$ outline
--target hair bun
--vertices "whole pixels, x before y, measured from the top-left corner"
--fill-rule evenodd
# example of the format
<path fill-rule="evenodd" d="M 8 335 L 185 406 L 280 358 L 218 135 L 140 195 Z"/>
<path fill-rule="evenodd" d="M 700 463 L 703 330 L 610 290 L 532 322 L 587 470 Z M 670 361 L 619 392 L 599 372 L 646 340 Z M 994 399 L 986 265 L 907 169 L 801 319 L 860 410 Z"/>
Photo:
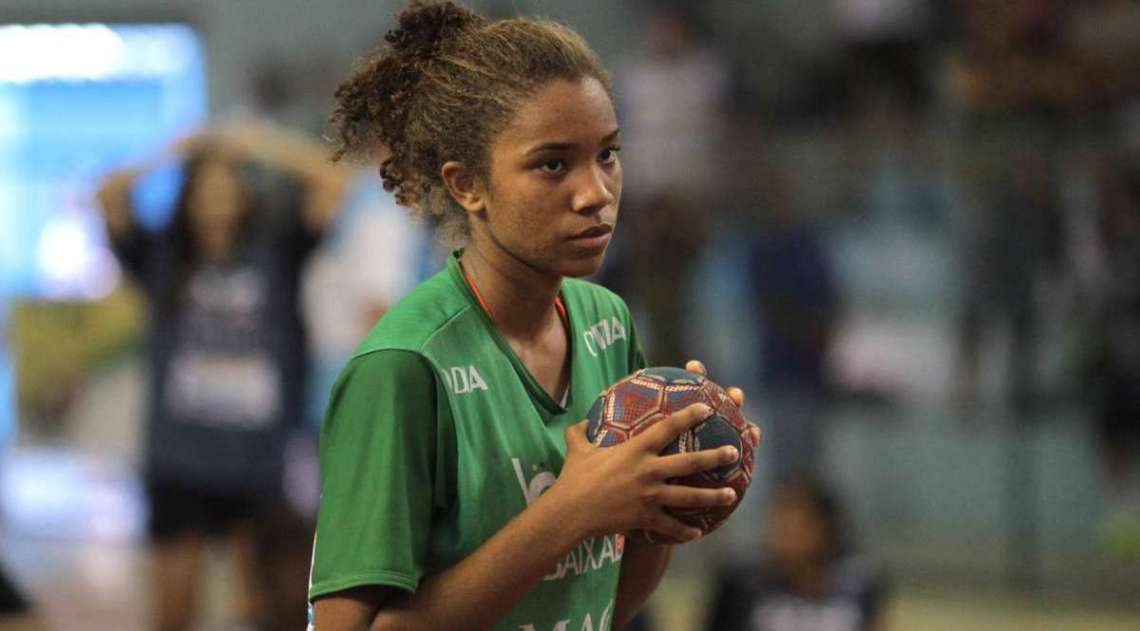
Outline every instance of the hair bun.
<path fill-rule="evenodd" d="M 433 53 L 442 41 L 453 37 L 460 32 L 473 26 L 485 23 L 486 19 L 467 8 L 452 2 L 431 2 L 416 0 L 398 15 L 398 27 L 387 33 L 386 40 L 395 50 L 404 55 L 428 57 Z"/>

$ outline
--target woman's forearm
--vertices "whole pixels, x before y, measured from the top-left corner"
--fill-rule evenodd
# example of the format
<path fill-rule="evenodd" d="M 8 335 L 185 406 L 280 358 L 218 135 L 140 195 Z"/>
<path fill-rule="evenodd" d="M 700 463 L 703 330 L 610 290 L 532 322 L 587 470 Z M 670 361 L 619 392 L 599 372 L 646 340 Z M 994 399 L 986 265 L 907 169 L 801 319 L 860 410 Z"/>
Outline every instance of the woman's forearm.
<path fill-rule="evenodd" d="M 215 132 L 225 145 L 252 159 L 274 166 L 306 180 L 341 179 L 347 177 L 348 170 L 331 162 L 327 148 L 307 135 L 271 124 L 257 121 L 240 121 L 221 127 Z"/>
<path fill-rule="evenodd" d="M 137 169 L 121 169 L 110 174 L 104 179 L 96 193 L 96 198 L 101 209 L 107 228 L 108 233 L 112 240 L 119 240 L 125 238 L 134 228 L 133 210 L 130 198 L 131 192 L 142 172 Z"/>
<path fill-rule="evenodd" d="M 612 628 L 620 629 L 630 622 L 659 584 L 665 573 L 671 559 L 673 545 L 656 545 L 627 539 L 621 570 Z"/>
<path fill-rule="evenodd" d="M 604 449 L 591 445 L 586 436 L 586 420 L 566 429 L 567 456 L 556 483 L 483 544 L 456 565 L 422 582 L 415 593 L 386 601 L 348 602 L 335 594 L 315 601 L 317 628 L 322 631 L 362 628 L 359 623 L 337 624 L 337 620 L 367 620 L 374 631 L 431 629 L 436 630 L 468 630 L 489 628 L 506 616 L 578 543 L 590 537 L 644 528 L 681 541 L 693 540 L 701 531 L 664 513 L 664 506 L 713 506 L 729 504 L 736 496 L 719 489 L 705 489 L 667 484 L 665 480 L 727 464 L 740 456 L 732 449 L 716 449 L 661 457 L 660 450 L 682 430 L 694 426 L 712 413 L 709 407 L 700 403 L 674 413 L 625 443 Z M 622 616 L 631 616 L 661 579 L 672 553 L 667 547 L 647 546 L 645 550 L 624 551 L 619 587 Z"/>
<path fill-rule="evenodd" d="M 551 489 L 458 564 L 423 581 L 414 594 L 390 599 L 375 614 L 369 628 L 373 631 L 403 630 L 464 631 L 490 628 L 508 614 L 579 541 L 588 535 L 588 531 L 578 523 L 573 514 Z M 315 627 L 321 631 L 340 631 L 354 627 L 337 625 L 336 597 L 315 602 Z"/>

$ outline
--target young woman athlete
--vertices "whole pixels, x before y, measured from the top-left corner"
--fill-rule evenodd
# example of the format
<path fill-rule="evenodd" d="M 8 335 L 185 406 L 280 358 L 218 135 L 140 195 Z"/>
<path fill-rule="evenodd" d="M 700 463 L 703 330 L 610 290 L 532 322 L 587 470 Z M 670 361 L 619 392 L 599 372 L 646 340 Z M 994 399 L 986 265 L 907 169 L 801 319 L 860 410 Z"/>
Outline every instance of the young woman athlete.
<path fill-rule="evenodd" d="M 734 448 L 668 456 L 657 455 L 678 433 L 712 413 L 700 404 L 676 413 L 625 444 L 603 450 L 587 444 L 583 419 L 600 390 L 646 364 L 627 307 L 614 293 L 578 279 L 598 270 L 613 232 L 622 185 L 618 130 L 607 73 L 580 36 L 562 25 L 528 19 L 488 20 L 454 3 L 412 3 L 386 38 L 388 44 L 337 91 L 336 122 L 344 152 L 373 156 L 383 150 L 381 177 L 402 204 L 437 215 L 467 246 L 451 254 L 445 270 L 422 284 L 388 313 L 362 343 L 333 388 L 321 438 L 322 493 L 311 580 L 314 629 L 503 629 L 535 631 L 622 628 L 658 584 L 670 559 L 671 547 L 636 543 L 617 533 L 646 528 L 687 542 L 701 534 L 663 511 L 668 506 L 709 506 L 733 503 L 733 491 L 669 485 L 666 480 L 738 460 Z"/>

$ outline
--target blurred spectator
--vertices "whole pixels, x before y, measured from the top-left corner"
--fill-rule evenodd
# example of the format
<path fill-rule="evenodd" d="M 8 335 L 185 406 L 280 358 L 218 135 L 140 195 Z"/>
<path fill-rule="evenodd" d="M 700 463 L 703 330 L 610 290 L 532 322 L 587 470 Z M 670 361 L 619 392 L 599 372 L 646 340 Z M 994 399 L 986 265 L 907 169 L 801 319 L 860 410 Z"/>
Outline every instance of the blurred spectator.
<path fill-rule="evenodd" d="M 690 311 L 685 304 L 692 294 L 693 274 L 714 215 L 719 210 L 720 174 L 728 80 L 727 65 L 717 53 L 698 44 L 691 28 L 691 18 L 675 8 L 662 8 L 646 17 L 645 49 L 618 64 L 616 73 L 623 142 L 630 150 L 623 159 L 624 182 L 623 229 L 627 231 L 612 257 L 607 282 L 620 283 L 633 304 L 644 311 L 653 363 L 680 365 L 693 351 L 683 346 L 687 337 L 683 315 Z"/>
<path fill-rule="evenodd" d="M 1063 134 L 1072 114 L 1085 97 L 1080 61 L 1064 37 L 1066 6 L 1051 0 L 1017 0 L 995 3 L 979 0 L 963 0 L 960 4 L 963 21 L 963 38 L 950 63 L 952 95 L 961 107 L 962 179 L 967 199 L 964 210 L 961 258 L 965 266 L 959 336 L 958 399 L 969 408 L 976 400 L 980 349 L 983 336 L 993 331 L 993 324 L 1006 328 L 1011 339 L 1005 393 L 1016 412 L 1028 413 L 1035 397 L 1035 371 L 1040 329 L 1034 293 L 1047 271 L 1056 272 L 1061 259 L 1063 219 L 1058 187 Z"/>
<path fill-rule="evenodd" d="M 746 565 L 726 568 L 719 577 L 717 593 L 706 628 L 710 631 L 870 631 L 880 624 L 885 596 L 885 583 L 870 562 L 854 553 L 839 505 L 829 491 L 814 481 L 800 480 L 778 486 L 768 526 L 768 561 L 760 566 Z"/>
<path fill-rule="evenodd" d="M 1109 492 L 1110 510 L 1107 528 L 1109 543 L 1117 552 L 1140 558 L 1140 470 L 1136 466 L 1140 452 L 1140 155 L 1118 157 L 1103 166 L 1101 181 L 1101 209 L 1099 239 L 1104 267 L 1104 276 L 1092 321 L 1092 349 L 1091 376 L 1096 394 L 1095 411 Z"/>
<path fill-rule="evenodd" d="M 928 26 L 933 9 L 929 0 L 832 0 L 844 44 L 848 96 L 851 102 L 846 149 L 852 163 L 843 179 L 854 199 L 851 207 L 859 209 L 879 233 L 908 228 L 914 234 L 931 232 L 934 226 L 944 221 L 945 193 L 924 122 L 930 100 L 926 53 L 931 44 Z"/>
<path fill-rule="evenodd" d="M 447 253 L 433 249 L 431 216 L 417 221 L 384 190 L 375 168 L 384 158 L 378 153 L 373 163 L 355 173 L 348 184 L 342 207 L 322 244 L 312 255 L 302 280 L 301 297 L 313 358 L 313 378 L 308 412 L 312 422 L 320 426 L 331 385 L 352 352 L 381 316 L 418 282 L 441 268 Z M 330 99 L 340 79 L 340 64 L 319 56 L 302 60 L 264 59 L 255 66 L 247 88 L 247 103 L 238 109 L 235 116 L 269 120 L 289 128 L 319 133 L 332 104 Z M 302 493 L 302 505 L 311 501 Z M 316 471 L 311 481 L 316 484 Z"/>
<path fill-rule="evenodd" d="M 1092 0 L 1082 3 L 1071 28 L 1075 45 L 1094 67 L 1095 95 L 1104 103 L 1107 137 L 1096 172 L 1098 184 L 1096 223 L 1084 270 L 1093 299 L 1086 302 L 1092 388 L 1100 449 L 1108 491 L 1109 509 L 1104 531 L 1110 550 L 1129 559 L 1140 558 L 1140 468 L 1136 465 L 1140 451 L 1140 73 L 1140 5 L 1126 0 Z"/>
<path fill-rule="evenodd" d="M 618 94 L 621 109 L 623 142 L 632 149 L 622 162 L 626 183 L 622 193 L 642 200 L 678 190 L 696 196 L 716 192 L 717 184 L 729 84 L 727 64 L 717 52 L 700 44 L 693 30 L 693 17 L 676 8 L 660 8 L 646 17 L 642 50 L 621 61 L 617 66 Z M 705 209 L 689 208 L 693 214 L 701 214 Z"/>
<path fill-rule="evenodd" d="M 318 390 L 313 402 L 314 420 L 322 417 L 329 389 L 348 357 L 382 315 L 416 284 L 442 267 L 443 257 L 437 253 L 432 237 L 433 226 L 429 218 L 412 219 L 406 208 L 397 205 L 392 195 L 384 190 L 375 171 L 368 168 L 355 176 L 346 195 L 344 207 L 324 244 L 315 255 L 305 279 L 303 297 L 315 358 Z"/>
<path fill-rule="evenodd" d="M 300 624 L 306 594 L 303 579 L 283 593 L 273 591 L 283 584 L 258 580 L 271 568 L 287 564 L 289 554 L 307 557 L 310 527 L 285 525 L 293 515 L 282 492 L 287 440 L 303 427 L 306 357 L 305 331 L 298 310 L 300 269 L 339 207 L 346 176 L 328 165 L 323 152 L 302 139 L 265 126 L 248 123 L 189 138 L 156 163 L 110 174 L 99 193 L 112 245 L 122 265 L 139 282 L 150 302 L 149 362 L 151 367 L 145 474 L 151 509 L 150 532 L 155 545 L 155 629 L 188 629 L 193 626 L 205 560 L 205 545 L 218 538 L 228 539 L 242 583 L 242 618 L 245 623 L 268 629 L 293 628 Z M 167 161 L 184 163 L 184 182 L 171 220 L 152 232 L 136 224 L 132 193 L 138 181 Z M 300 604 L 296 613 L 283 605 L 292 602 Z M 260 172 L 259 187 L 250 178 Z M 286 539 L 300 530 L 305 536 Z"/>
<path fill-rule="evenodd" d="M 777 481 L 819 473 L 823 417 L 829 392 L 826 364 L 828 352 L 836 331 L 839 303 L 832 265 L 826 250 L 823 234 L 812 222 L 796 215 L 796 210 L 778 202 L 758 227 L 748 255 L 747 268 L 758 309 L 756 320 L 761 327 L 762 349 L 761 376 L 767 433 L 775 448 L 768 453 Z"/>
<path fill-rule="evenodd" d="M 932 8 L 930 0 L 831 0 L 832 10 L 843 45 L 843 56 L 846 64 L 847 92 L 852 99 L 877 99 L 887 94 L 908 109 L 917 108 L 925 100 L 926 92 L 922 53 L 922 43 Z M 866 105 L 855 103 L 857 110 Z"/>

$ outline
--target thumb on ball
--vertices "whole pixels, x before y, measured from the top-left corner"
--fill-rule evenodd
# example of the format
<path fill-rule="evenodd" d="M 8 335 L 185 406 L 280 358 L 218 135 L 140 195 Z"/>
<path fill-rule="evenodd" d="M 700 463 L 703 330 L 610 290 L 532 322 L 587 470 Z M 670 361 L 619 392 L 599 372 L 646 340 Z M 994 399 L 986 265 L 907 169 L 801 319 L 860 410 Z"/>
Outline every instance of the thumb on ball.
<path fill-rule="evenodd" d="M 568 427 L 565 431 L 565 438 L 568 449 L 581 449 L 589 446 L 589 442 L 587 439 L 587 430 L 588 420 L 583 420 Z"/>

